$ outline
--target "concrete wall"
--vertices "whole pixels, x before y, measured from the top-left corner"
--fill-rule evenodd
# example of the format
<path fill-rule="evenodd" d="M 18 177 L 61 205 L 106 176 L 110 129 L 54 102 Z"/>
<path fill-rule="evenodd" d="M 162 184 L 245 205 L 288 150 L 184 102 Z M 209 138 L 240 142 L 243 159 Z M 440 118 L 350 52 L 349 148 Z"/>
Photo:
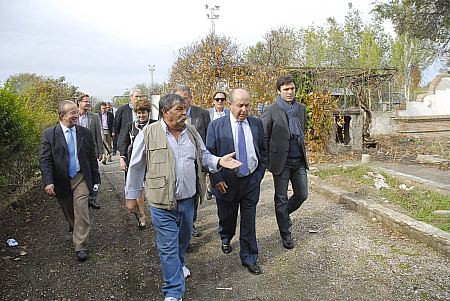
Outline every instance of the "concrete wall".
<path fill-rule="evenodd" d="M 394 120 L 395 114 L 394 112 L 372 112 L 372 121 L 369 128 L 371 136 L 384 135 L 395 135 L 399 129 L 397 124 Z"/>
<path fill-rule="evenodd" d="M 433 81 L 430 85 L 429 92 L 418 96 L 418 101 L 406 102 L 406 109 L 397 111 L 397 116 L 423 116 L 446 115 L 450 115 L 450 76 L 446 75 L 438 75 Z"/>

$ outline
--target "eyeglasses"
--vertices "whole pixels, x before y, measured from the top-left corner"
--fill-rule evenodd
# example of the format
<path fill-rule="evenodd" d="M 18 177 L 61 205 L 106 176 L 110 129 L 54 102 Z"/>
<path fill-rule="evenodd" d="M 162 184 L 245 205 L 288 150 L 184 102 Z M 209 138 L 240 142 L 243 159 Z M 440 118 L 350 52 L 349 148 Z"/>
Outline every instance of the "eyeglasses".
<path fill-rule="evenodd" d="M 227 99 L 224 98 L 214 98 L 216 102 L 223 102 Z"/>

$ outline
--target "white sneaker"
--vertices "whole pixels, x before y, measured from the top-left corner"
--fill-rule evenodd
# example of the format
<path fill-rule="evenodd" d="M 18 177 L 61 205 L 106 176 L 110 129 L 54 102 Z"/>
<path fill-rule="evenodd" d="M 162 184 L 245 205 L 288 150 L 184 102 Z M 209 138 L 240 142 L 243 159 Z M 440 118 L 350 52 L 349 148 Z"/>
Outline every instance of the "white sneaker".
<path fill-rule="evenodd" d="M 178 299 L 174 297 L 165 297 L 164 301 L 182 301 L 182 299 Z"/>
<path fill-rule="evenodd" d="M 191 276 L 190 270 L 185 266 L 182 267 L 183 271 L 183 274 L 185 279 Z"/>

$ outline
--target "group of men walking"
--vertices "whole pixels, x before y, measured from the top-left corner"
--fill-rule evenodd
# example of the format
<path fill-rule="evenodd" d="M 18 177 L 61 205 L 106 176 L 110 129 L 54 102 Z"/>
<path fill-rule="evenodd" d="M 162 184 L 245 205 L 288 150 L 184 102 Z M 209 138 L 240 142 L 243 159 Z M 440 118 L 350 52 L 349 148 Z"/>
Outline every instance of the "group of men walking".
<path fill-rule="evenodd" d="M 256 234 L 256 209 L 260 194 L 260 184 L 267 168 L 273 173 L 275 211 L 282 244 L 287 250 L 295 247 L 291 233 L 291 213 L 298 209 L 308 196 L 306 168 L 308 168 L 305 145 L 306 113 L 305 105 L 295 100 L 295 81 L 290 75 L 283 75 L 276 81 L 277 97 L 274 103 L 266 108 L 260 118 L 250 115 L 251 94 L 246 90 L 240 88 L 229 91 L 229 110 L 224 107 L 227 97 L 225 92 L 217 92 L 213 95 L 215 106 L 208 110 L 192 105 L 192 93 L 187 86 L 176 86 L 171 93 L 161 98 L 159 105 L 159 120 L 146 123 L 132 143 L 132 151 L 126 159 L 126 175 L 125 196 L 126 200 L 135 200 L 144 195 L 149 205 L 152 222 L 156 230 L 156 240 L 162 267 L 164 301 L 182 300 L 185 290 L 185 279 L 191 275 L 184 258 L 192 236 L 201 235 L 195 224 L 198 205 L 204 199 L 214 195 L 216 199 L 221 250 L 225 254 L 233 253 L 232 240 L 235 235 L 238 213 L 240 209 L 239 255 L 242 264 L 253 274 L 261 274 L 261 269 L 257 261 L 258 253 Z M 78 124 L 81 111 L 70 101 L 63 101 L 59 106 L 60 123 L 44 132 L 41 151 L 41 167 L 46 192 L 52 196 L 56 196 L 73 231 L 75 250 L 80 261 L 87 259 L 86 243 L 89 220 L 86 194 L 92 193 L 95 185 L 100 183 L 98 169 L 95 136 Z M 131 94 L 130 103 L 119 108 L 115 117 L 115 125 L 123 124 L 121 120 L 133 114 L 133 98 L 139 99 L 140 91 L 133 90 Z M 128 132 L 122 126 L 119 131 L 114 131 L 120 141 Z M 78 215 L 85 225 L 82 232 L 78 231 Z M 288 198 L 288 183 L 292 184 L 293 194 Z M 74 221 L 71 225 L 70 214 L 75 215 Z M 73 148 L 71 138 L 76 141 Z"/>

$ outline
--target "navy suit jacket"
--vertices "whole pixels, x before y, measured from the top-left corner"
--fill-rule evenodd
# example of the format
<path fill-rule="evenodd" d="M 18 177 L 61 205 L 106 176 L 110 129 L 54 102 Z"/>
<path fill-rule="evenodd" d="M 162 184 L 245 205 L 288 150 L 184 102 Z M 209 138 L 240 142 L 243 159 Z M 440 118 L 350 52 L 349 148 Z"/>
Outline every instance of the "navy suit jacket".
<path fill-rule="evenodd" d="M 210 123 L 207 131 L 206 148 L 213 154 L 220 157 L 229 153 L 235 152 L 233 134 L 232 135 L 231 123 L 229 115 L 215 120 Z M 259 177 L 258 182 L 263 178 L 268 162 L 268 154 L 264 135 L 264 131 L 262 121 L 256 117 L 249 116 L 247 119 L 252 133 L 254 146 L 258 160 L 258 166 L 251 176 L 255 176 Z M 233 170 L 223 168 L 219 172 L 210 174 L 211 185 L 214 186 L 221 181 L 225 181 L 229 187 L 235 183 L 237 178 L 237 169 Z"/>
<path fill-rule="evenodd" d="M 55 193 L 58 199 L 67 197 L 72 195 L 69 173 L 69 154 L 67 144 L 60 123 L 56 126 L 46 129 L 42 138 L 40 153 L 40 167 L 44 186 L 50 184 L 54 184 Z M 90 130 L 76 124 L 77 153 L 81 171 L 91 194 L 94 184 L 100 184 L 100 177 L 94 142 Z"/>

